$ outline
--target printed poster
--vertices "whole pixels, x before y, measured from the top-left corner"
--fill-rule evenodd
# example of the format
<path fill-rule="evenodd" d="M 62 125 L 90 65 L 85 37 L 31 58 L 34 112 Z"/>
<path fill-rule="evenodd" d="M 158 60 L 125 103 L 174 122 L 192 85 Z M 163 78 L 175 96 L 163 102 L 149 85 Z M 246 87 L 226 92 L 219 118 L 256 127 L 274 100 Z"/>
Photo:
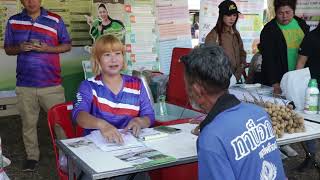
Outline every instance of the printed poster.
<path fill-rule="evenodd" d="M 89 33 L 91 37 L 94 41 L 100 37 L 100 36 L 109 34 L 113 35 L 123 42 L 125 45 L 125 36 L 126 30 L 124 20 L 125 20 L 124 1 L 125 0 L 93 0 L 93 5 L 92 12 L 90 16 L 85 16 L 87 23 L 89 27 Z"/>
<path fill-rule="evenodd" d="M 157 22 L 158 44 L 158 48 L 160 67 L 161 72 L 165 74 L 170 74 L 170 68 L 173 48 L 177 47 L 190 48 L 192 47 L 191 28 L 188 5 L 188 0 L 155 0 Z"/>
<path fill-rule="evenodd" d="M 129 71 L 134 70 L 142 71 L 143 70 L 159 70 L 159 64 L 157 50 L 157 36 L 155 32 L 156 26 L 156 19 L 154 11 L 154 0 L 128 0 L 125 5 L 126 17 L 126 58 L 128 62 Z"/>
<path fill-rule="evenodd" d="M 315 28 L 320 20 L 320 0 L 298 0 L 297 3 L 296 11 L 296 15 L 302 18 L 311 26 L 311 30 Z"/>

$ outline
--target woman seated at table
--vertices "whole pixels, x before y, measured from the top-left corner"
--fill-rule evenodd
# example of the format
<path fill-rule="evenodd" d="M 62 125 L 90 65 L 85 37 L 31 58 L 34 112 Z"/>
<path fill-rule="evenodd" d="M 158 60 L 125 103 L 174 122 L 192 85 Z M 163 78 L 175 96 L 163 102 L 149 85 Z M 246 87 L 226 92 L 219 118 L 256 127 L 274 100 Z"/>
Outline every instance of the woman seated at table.
<path fill-rule="evenodd" d="M 126 63 L 124 59 L 124 47 L 120 40 L 111 35 L 103 35 L 95 43 L 92 50 L 92 61 L 93 71 L 96 75 L 95 77 L 85 80 L 81 83 L 77 93 L 77 99 L 74 104 L 74 108 L 72 112 L 72 119 L 77 122 L 79 126 L 85 128 L 85 135 L 89 134 L 92 130 L 99 129 L 108 142 L 123 143 L 123 139 L 118 129 L 132 130 L 133 135 L 137 136 L 142 128 L 150 127 L 153 123 L 155 118 L 154 111 L 142 81 L 138 78 L 122 74 L 120 72 L 126 68 Z"/>

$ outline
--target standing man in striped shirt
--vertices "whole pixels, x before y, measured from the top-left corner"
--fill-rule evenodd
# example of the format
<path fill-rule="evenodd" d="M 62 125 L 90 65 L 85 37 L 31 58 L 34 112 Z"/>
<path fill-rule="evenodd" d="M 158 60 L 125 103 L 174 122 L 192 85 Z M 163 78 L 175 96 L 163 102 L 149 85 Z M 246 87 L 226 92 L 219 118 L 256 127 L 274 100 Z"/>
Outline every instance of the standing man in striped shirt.
<path fill-rule="evenodd" d="M 39 160 L 40 153 L 38 145 L 37 128 L 38 117 L 41 106 L 46 111 L 54 105 L 65 101 L 64 90 L 61 84 L 61 73 L 59 53 L 70 51 L 71 47 L 71 41 L 64 23 L 62 19 L 59 15 L 52 13 L 41 7 L 41 0 L 20 0 L 24 7 L 23 11 L 9 18 L 6 28 L 4 48 L 7 55 L 17 55 L 16 81 L 16 92 L 18 100 L 17 106 L 22 119 L 22 129 L 23 137 L 27 158 L 23 166 L 23 171 L 33 171 Z"/>

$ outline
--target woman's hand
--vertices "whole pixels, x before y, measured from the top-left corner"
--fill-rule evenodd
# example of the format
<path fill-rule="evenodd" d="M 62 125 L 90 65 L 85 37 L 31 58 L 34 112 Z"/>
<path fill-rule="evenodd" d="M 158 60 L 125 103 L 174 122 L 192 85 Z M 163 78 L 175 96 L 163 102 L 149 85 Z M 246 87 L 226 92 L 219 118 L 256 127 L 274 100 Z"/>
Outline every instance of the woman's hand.
<path fill-rule="evenodd" d="M 150 122 L 149 118 L 135 117 L 137 118 L 134 118 L 129 122 L 127 126 L 124 130 L 124 132 L 127 132 L 128 130 L 132 130 L 133 135 L 137 137 L 139 134 L 142 128 L 145 128 L 150 126 Z"/>
<path fill-rule="evenodd" d="M 109 143 L 113 143 L 122 144 L 124 143 L 122 136 L 118 130 L 117 128 L 110 124 L 105 121 L 101 121 L 101 125 L 98 126 L 102 126 L 99 128 L 102 134 L 107 140 Z"/>
<path fill-rule="evenodd" d="M 98 31 L 101 32 L 102 30 L 102 25 L 99 25 L 98 27 Z"/>
<path fill-rule="evenodd" d="M 93 17 L 92 16 L 84 15 L 86 19 L 88 25 L 91 27 L 93 22 Z"/>

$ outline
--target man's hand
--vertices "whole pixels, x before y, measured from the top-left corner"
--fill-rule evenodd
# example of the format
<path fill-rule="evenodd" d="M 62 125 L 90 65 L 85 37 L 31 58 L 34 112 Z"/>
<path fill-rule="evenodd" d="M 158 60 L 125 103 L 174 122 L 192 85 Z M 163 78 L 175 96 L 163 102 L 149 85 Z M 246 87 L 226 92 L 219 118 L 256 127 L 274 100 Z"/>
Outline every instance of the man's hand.
<path fill-rule="evenodd" d="M 148 127 L 149 124 L 147 123 L 145 119 L 139 117 L 135 117 L 137 118 L 134 118 L 129 122 L 127 126 L 124 130 L 124 132 L 127 132 L 128 130 L 132 130 L 133 135 L 137 137 L 138 136 L 140 132 L 143 127 Z"/>
<path fill-rule="evenodd" d="M 244 68 L 242 67 L 238 67 L 236 70 L 236 72 L 234 74 L 236 78 L 236 79 L 238 82 L 241 78 L 242 74 L 244 70 Z"/>
<path fill-rule="evenodd" d="M 278 83 L 276 83 L 272 85 L 273 89 L 273 93 L 276 95 L 281 95 L 282 91 L 280 87 L 280 84 Z"/>
<path fill-rule="evenodd" d="M 29 42 L 24 42 L 20 44 L 19 47 L 19 48 L 21 52 L 25 52 L 33 50 L 33 44 Z"/>
<path fill-rule="evenodd" d="M 42 42 L 38 45 L 33 45 L 32 47 L 34 48 L 32 50 L 40 52 L 49 52 L 49 48 L 50 48 L 46 43 Z"/>
<path fill-rule="evenodd" d="M 104 123 L 101 128 L 99 128 L 102 134 L 107 140 L 109 143 L 113 143 L 122 144 L 124 143 L 122 136 L 118 130 L 117 128 L 112 125 L 108 123 Z"/>
<path fill-rule="evenodd" d="M 189 123 L 192 124 L 198 124 L 198 126 L 194 127 L 196 128 L 192 130 L 191 133 L 197 136 L 199 136 L 200 132 L 200 124 L 203 120 L 205 117 L 206 116 L 201 116 L 203 117 L 194 118 L 190 119 Z"/>
<path fill-rule="evenodd" d="M 195 127 L 196 128 L 192 130 L 191 133 L 197 136 L 199 136 L 200 132 L 200 126 L 199 125 Z"/>

